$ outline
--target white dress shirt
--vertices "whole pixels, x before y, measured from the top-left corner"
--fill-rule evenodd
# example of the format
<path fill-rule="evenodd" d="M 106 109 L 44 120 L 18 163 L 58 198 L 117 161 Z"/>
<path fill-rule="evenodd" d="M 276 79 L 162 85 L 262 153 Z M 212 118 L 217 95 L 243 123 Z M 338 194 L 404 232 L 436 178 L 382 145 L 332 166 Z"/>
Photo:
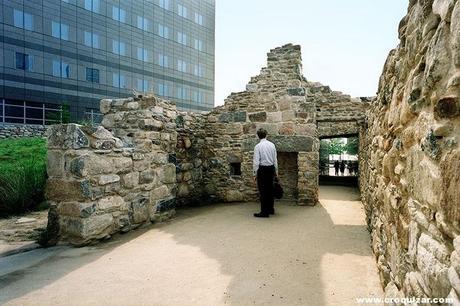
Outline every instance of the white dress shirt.
<path fill-rule="evenodd" d="M 253 165 L 254 176 L 256 176 L 259 166 L 275 166 L 275 171 L 279 170 L 278 169 L 277 157 L 277 153 L 275 145 L 271 142 L 265 139 L 261 139 L 259 143 L 256 145 L 254 150 Z"/>

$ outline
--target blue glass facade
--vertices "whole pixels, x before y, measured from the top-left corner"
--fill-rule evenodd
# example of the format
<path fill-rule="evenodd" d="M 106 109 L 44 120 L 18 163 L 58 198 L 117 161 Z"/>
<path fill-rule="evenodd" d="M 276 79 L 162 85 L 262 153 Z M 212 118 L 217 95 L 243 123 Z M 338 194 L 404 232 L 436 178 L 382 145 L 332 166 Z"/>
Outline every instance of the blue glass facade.
<path fill-rule="evenodd" d="M 0 98 L 12 103 L 16 102 L 38 104 L 43 103 L 56 105 L 64 103 L 69 105 L 72 117 L 76 119 L 82 119 L 85 113 L 98 110 L 99 100 L 103 98 L 126 97 L 132 95 L 133 89 L 139 92 L 152 92 L 176 102 L 179 109 L 194 111 L 207 111 L 214 105 L 215 0 L 209 0 L 1 0 L 0 33 Z"/>

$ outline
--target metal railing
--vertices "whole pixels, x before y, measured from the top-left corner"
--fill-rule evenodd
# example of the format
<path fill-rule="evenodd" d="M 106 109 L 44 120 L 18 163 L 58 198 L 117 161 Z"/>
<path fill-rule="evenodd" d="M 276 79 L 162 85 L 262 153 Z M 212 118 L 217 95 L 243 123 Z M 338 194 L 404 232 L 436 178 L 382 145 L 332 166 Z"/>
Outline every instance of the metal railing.
<path fill-rule="evenodd" d="M 91 123 L 92 124 L 100 124 L 103 118 L 103 114 L 102 114 L 99 112 L 92 109 L 88 111 L 85 111 L 84 116 L 85 120 Z"/>
<path fill-rule="evenodd" d="M 45 102 L 40 106 L 33 106 L 27 105 L 27 101 L 13 103 L 9 103 L 4 99 L 0 99 L 0 107 L 1 111 L 0 118 L 0 122 L 4 124 L 25 124 L 46 125 L 56 123 L 61 123 L 63 114 L 63 107 L 59 106 L 55 108 L 46 107 Z M 15 115 L 7 115 L 7 110 L 11 110 L 12 108 L 16 110 L 13 112 Z M 28 115 L 28 110 L 35 111 L 35 114 L 32 116 Z M 22 116 L 17 115 L 21 112 Z"/>

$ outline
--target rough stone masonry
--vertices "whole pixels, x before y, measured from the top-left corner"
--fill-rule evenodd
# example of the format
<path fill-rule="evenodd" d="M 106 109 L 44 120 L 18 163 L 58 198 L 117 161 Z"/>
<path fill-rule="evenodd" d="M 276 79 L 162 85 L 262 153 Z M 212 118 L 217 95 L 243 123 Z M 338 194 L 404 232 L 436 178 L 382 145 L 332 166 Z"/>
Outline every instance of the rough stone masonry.
<path fill-rule="evenodd" d="M 54 228 L 59 234 L 59 238 L 80 245 L 106 238 L 116 233 L 129 231 L 143 224 L 171 217 L 177 206 L 201 204 L 211 202 L 241 202 L 257 200 L 257 190 L 252 181 L 252 167 L 253 149 L 257 141 L 256 130 L 261 127 L 268 130 L 270 139 L 277 147 L 281 167 L 280 176 L 290 201 L 302 205 L 315 205 L 318 200 L 319 129 L 323 136 L 332 135 L 356 134 L 367 105 L 366 101 L 352 98 L 319 83 L 308 82 L 302 75 L 300 46 L 290 44 L 271 50 L 268 54 L 267 66 L 262 69 L 260 75 L 252 78 L 244 92 L 232 93 L 226 100 L 225 105 L 203 114 L 179 112 L 172 103 L 152 96 L 101 101 L 101 111 L 104 115 L 101 126 L 53 125 L 48 132 L 48 171 L 47 198 L 52 204 Z M 318 109 L 318 105 L 326 105 L 329 100 L 330 105 Z M 321 123 L 316 120 L 318 112 Z"/>
<path fill-rule="evenodd" d="M 367 113 L 367 129 L 362 129 L 360 157 L 361 161 L 361 192 L 372 237 L 372 244 L 380 272 L 381 281 L 388 297 L 453 297 L 459 304 L 460 286 L 460 154 L 459 146 L 460 124 L 460 0 L 410 0 L 407 16 L 402 19 L 399 28 L 400 45 L 388 56 L 380 82 L 378 96 Z"/>

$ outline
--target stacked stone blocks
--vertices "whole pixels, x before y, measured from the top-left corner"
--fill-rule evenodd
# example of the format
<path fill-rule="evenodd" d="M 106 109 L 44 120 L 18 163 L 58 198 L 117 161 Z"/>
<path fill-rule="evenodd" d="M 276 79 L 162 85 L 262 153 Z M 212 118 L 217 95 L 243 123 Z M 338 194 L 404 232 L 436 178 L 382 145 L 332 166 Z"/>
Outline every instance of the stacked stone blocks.
<path fill-rule="evenodd" d="M 12 138 L 33 137 L 41 137 L 45 136 L 46 131 L 47 127 L 40 125 L 32 125 L 10 124 L 4 124 L 0 123 L 0 139 Z"/>
<path fill-rule="evenodd" d="M 72 124 L 52 126 L 49 130 L 48 145 L 48 171 L 47 196 L 59 216 L 60 233 L 62 238 L 74 244 L 85 244 L 91 241 L 108 237 L 116 232 L 125 232 L 151 221 L 161 220 L 174 214 L 176 186 L 176 165 L 169 162 L 169 155 L 174 152 L 177 135 L 175 128 L 176 112 L 174 107 L 156 98 L 152 97 L 145 99 L 105 100 L 101 101 L 101 110 L 105 115 L 102 126 L 96 127 Z"/>
<path fill-rule="evenodd" d="M 296 187 L 298 191 L 297 203 L 301 205 L 315 205 L 318 200 L 318 155 L 316 151 L 319 145 L 315 117 L 315 101 L 307 102 L 306 97 L 306 90 L 303 86 L 304 79 L 301 70 L 301 54 L 299 46 L 286 45 L 272 50 L 268 54 L 268 62 L 267 67 L 262 69 L 260 75 L 253 77 L 249 83 L 245 92 L 233 93 L 226 99 L 224 106 L 215 108 L 208 116 L 206 130 L 210 132 L 209 136 L 212 140 L 211 159 L 215 161 L 220 167 L 209 167 L 204 183 L 211 190 L 215 190 L 218 198 L 226 201 L 257 200 L 257 192 L 256 187 L 252 180 L 252 163 L 254 146 L 258 143 L 256 132 L 261 127 L 268 131 L 268 139 L 273 142 L 277 148 L 278 152 L 294 152 L 299 154 L 298 165 L 298 175 L 299 179 Z M 242 175 L 229 178 L 230 169 L 229 160 L 241 163 Z"/>
<path fill-rule="evenodd" d="M 377 100 L 371 106 L 366 115 L 368 129 L 361 131 L 360 163 L 362 200 L 365 206 L 372 238 L 372 244 L 386 295 L 390 297 L 451 297 L 458 303 L 460 295 L 460 151 L 459 147 L 460 117 L 460 0 L 420 0 L 410 2 L 407 16 L 401 21 L 399 31 L 400 45 L 390 53 L 381 76 Z"/>

